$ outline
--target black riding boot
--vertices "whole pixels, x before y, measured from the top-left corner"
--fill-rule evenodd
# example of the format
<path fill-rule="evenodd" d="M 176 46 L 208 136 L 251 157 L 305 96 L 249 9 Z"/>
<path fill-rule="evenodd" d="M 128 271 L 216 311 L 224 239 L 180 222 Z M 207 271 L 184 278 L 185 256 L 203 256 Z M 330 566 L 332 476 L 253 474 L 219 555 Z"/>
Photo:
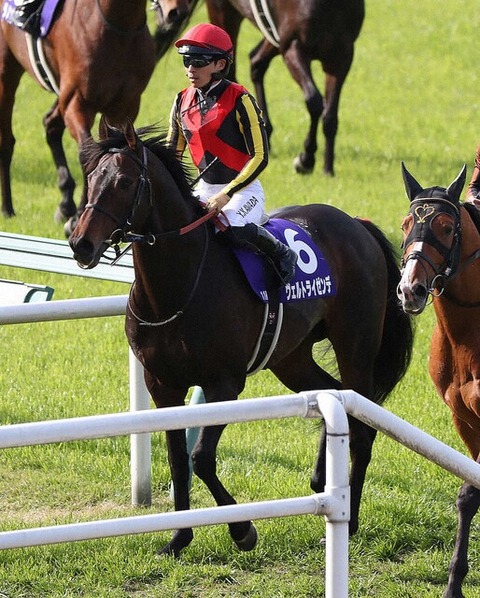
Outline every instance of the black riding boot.
<path fill-rule="evenodd" d="M 39 9 L 44 2 L 44 0 L 23 0 L 22 4 L 15 8 L 14 19 L 15 25 L 30 34 L 35 36 L 39 34 L 40 18 L 40 13 Z"/>
<path fill-rule="evenodd" d="M 253 223 L 250 223 L 242 227 L 230 227 L 226 230 L 231 232 L 229 236 L 234 244 L 256 250 L 270 258 L 283 284 L 285 285 L 292 280 L 295 272 L 295 267 L 298 257 L 296 253 L 289 247 L 278 240 L 268 231 L 264 228 Z"/>

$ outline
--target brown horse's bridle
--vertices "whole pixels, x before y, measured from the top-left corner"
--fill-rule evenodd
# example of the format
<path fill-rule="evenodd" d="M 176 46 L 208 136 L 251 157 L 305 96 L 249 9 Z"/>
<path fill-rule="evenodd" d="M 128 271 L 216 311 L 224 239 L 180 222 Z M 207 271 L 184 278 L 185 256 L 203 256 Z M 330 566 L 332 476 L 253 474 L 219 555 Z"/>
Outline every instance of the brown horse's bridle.
<path fill-rule="evenodd" d="M 406 257 L 402 257 L 401 265 L 403 270 L 409 260 L 418 260 L 422 267 L 426 270 L 425 264 L 428 264 L 435 274 L 428 291 L 433 297 L 443 294 L 447 280 L 454 276 L 458 270 L 460 259 L 460 245 L 461 237 L 460 216 L 458 207 L 446 199 L 440 198 L 418 198 L 411 201 L 410 213 L 414 220 L 414 225 L 402 244 L 404 250 L 414 242 L 419 241 L 435 248 L 444 259 L 443 263 L 437 267 L 428 256 L 421 251 L 415 249 Z M 437 239 L 432 230 L 431 226 L 433 219 L 441 213 L 446 213 L 454 218 L 454 235 L 451 247 L 445 246 Z"/>
<path fill-rule="evenodd" d="M 108 247 L 113 247 L 116 256 L 110 265 L 114 265 L 129 249 L 132 243 L 141 243 L 153 246 L 158 240 L 171 238 L 185 235 L 208 221 L 217 217 L 215 212 L 209 212 L 187 225 L 178 229 L 155 234 L 150 232 L 145 234 L 135 233 L 137 215 L 146 209 L 150 211 L 153 206 L 151 184 L 147 174 L 147 151 L 144 145 L 141 160 L 131 148 L 112 148 L 108 150 L 107 154 L 122 154 L 132 159 L 140 168 L 140 172 L 130 215 L 124 221 L 120 221 L 114 214 L 97 204 L 87 203 L 84 210 L 91 209 L 101 212 L 113 220 L 118 226 L 105 242 Z M 128 243 L 126 249 L 120 250 L 120 243 Z"/>
<path fill-rule="evenodd" d="M 445 292 L 446 283 L 480 257 L 480 249 L 475 251 L 460 264 L 461 236 L 460 213 L 458 206 L 443 198 L 417 198 L 411 202 L 410 214 L 413 216 L 415 224 L 401 246 L 406 248 L 415 241 L 421 241 L 435 248 L 444 258 L 443 264 L 438 268 L 423 252 L 416 250 L 412 251 L 406 258 L 402 257 L 401 265 L 403 269 L 409 260 L 417 259 L 424 269 L 426 269 L 425 263 L 429 265 L 435 273 L 428 293 L 434 297 L 444 296 L 450 301 L 458 306 L 471 308 L 480 307 L 480 302 L 465 302 L 458 299 Z M 431 230 L 431 223 L 434 217 L 441 213 L 446 213 L 454 217 L 454 239 L 450 249 L 440 243 Z M 440 205 L 442 209 L 436 209 L 432 204 Z"/>

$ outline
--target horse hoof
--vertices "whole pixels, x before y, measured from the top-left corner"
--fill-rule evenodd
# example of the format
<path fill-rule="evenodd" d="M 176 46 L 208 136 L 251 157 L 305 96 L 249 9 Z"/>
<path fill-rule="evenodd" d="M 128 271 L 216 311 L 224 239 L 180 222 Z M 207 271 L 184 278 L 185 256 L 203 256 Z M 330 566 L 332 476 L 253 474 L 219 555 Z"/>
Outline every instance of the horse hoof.
<path fill-rule="evenodd" d="M 244 538 L 240 540 L 235 542 L 239 550 L 247 552 L 254 549 L 257 543 L 258 537 L 257 531 L 254 525 L 250 524 L 249 530 Z"/>
<path fill-rule="evenodd" d="M 314 168 L 313 164 L 311 167 L 305 165 L 303 161 L 301 156 L 299 155 L 300 156 L 296 156 L 293 162 L 293 167 L 294 165 L 295 171 L 299 174 L 311 174 Z"/>
<path fill-rule="evenodd" d="M 70 237 L 74 230 L 77 224 L 78 220 L 78 216 L 76 215 L 71 217 L 65 222 L 64 229 L 64 233 L 67 239 Z"/>
<path fill-rule="evenodd" d="M 156 557 L 161 558 L 165 556 L 171 556 L 175 558 L 179 558 L 181 551 L 189 545 L 193 539 L 193 531 L 189 527 L 184 529 L 178 530 L 174 533 L 172 540 L 161 549 L 156 552 Z"/>
<path fill-rule="evenodd" d="M 68 219 L 68 218 L 62 211 L 58 206 L 57 208 L 54 215 L 54 222 L 57 224 L 64 224 Z"/>

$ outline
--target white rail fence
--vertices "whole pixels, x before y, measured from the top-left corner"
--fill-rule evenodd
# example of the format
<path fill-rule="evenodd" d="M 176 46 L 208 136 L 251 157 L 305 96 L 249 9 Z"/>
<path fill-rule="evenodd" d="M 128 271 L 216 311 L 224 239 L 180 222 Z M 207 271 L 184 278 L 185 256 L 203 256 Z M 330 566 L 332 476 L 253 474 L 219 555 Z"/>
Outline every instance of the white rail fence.
<path fill-rule="evenodd" d="M 130 434 L 140 434 L 168 430 L 291 417 L 323 417 L 327 431 L 327 472 L 325 492 L 310 496 L 158 514 L 2 532 L 0 534 L 0 549 L 6 549 L 134 534 L 241 521 L 309 514 L 324 515 L 326 520 L 326 545 L 325 598 L 346 598 L 348 594 L 348 523 L 350 515 L 350 493 L 348 475 L 348 421 L 344 410 L 335 395 L 325 392 L 310 391 L 299 394 L 222 403 L 197 405 L 127 413 L 0 426 L 0 448 L 8 448 L 87 439 L 93 439 Z"/>
<path fill-rule="evenodd" d="M 52 301 L 51 302 L 0 306 L 0 325 L 91 318 L 124 315 L 125 313 L 128 295 L 112 296 Z M 147 506 L 151 504 L 151 440 L 149 434 L 132 434 L 130 439 L 131 493 L 131 501 L 133 505 L 139 505 Z M 150 398 L 143 379 L 143 368 L 129 349 L 129 375 L 130 407 L 131 411 L 145 410 L 150 408 Z"/>
<path fill-rule="evenodd" d="M 86 270 L 80 268 L 73 258 L 73 253 L 66 240 L 62 240 L 0 232 L 0 265 L 72 276 L 105 280 L 131 284 L 134 278 L 133 260 L 130 252 L 123 256 L 121 260 L 112 266 L 115 251 L 108 249 L 96 268 Z M 101 317 L 124 315 L 127 301 L 127 295 L 55 301 L 50 304 L 6 305 L 0 305 L 0 324 L 12 324 Z M 146 434 L 131 435 L 131 500 L 133 505 L 151 505 L 151 449 L 150 436 Z M 129 353 L 130 410 L 134 411 L 150 409 L 150 397 L 143 381 L 143 369 L 131 352 Z"/>
<path fill-rule="evenodd" d="M 310 391 L 297 394 L 232 402 L 186 406 L 172 408 L 31 423 L 0 426 L 0 449 L 86 439 L 92 439 L 130 434 L 143 434 L 165 430 L 292 417 L 323 417 L 327 431 L 327 464 L 325 492 L 303 497 L 159 514 L 10 531 L 0 532 L 0 549 L 16 548 L 57 543 L 225 523 L 249 519 L 257 519 L 312 514 L 326 516 L 326 530 L 325 598 L 346 598 L 348 594 L 348 530 L 350 489 L 348 483 L 348 428 L 347 413 L 365 422 L 471 484 L 480 487 L 480 465 L 452 448 L 354 392 L 333 391 Z"/>

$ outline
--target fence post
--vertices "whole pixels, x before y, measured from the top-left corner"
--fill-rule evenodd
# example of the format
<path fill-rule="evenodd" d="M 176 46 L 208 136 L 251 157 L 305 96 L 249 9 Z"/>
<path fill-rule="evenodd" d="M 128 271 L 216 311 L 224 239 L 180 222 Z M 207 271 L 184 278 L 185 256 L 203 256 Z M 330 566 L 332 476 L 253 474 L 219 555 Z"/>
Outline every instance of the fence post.
<path fill-rule="evenodd" d="M 349 427 L 345 409 L 333 391 L 320 391 L 317 397 L 319 407 L 325 423 L 327 439 L 326 470 L 326 477 L 325 492 L 336 498 L 334 509 L 325 516 L 326 524 L 326 537 L 325 598 L 348 598 L 349 554 L 350 489 L 349 482 Z"/>
<path fill-rule="evenodd" d="M 150 506 L 152 498 L 151 483 L 151 437 L 149 433 L 142 433 L 130 435 L 131 453 L 131 461 L 130 465 L 131 473 L 131 500 L 133 506 Z M 130 396 L 130 411 L 146 410 L 150 408 L 150 397 L 145 385 L 143 374 L 143 368 L 129 347 L 129 374 Z"/>

